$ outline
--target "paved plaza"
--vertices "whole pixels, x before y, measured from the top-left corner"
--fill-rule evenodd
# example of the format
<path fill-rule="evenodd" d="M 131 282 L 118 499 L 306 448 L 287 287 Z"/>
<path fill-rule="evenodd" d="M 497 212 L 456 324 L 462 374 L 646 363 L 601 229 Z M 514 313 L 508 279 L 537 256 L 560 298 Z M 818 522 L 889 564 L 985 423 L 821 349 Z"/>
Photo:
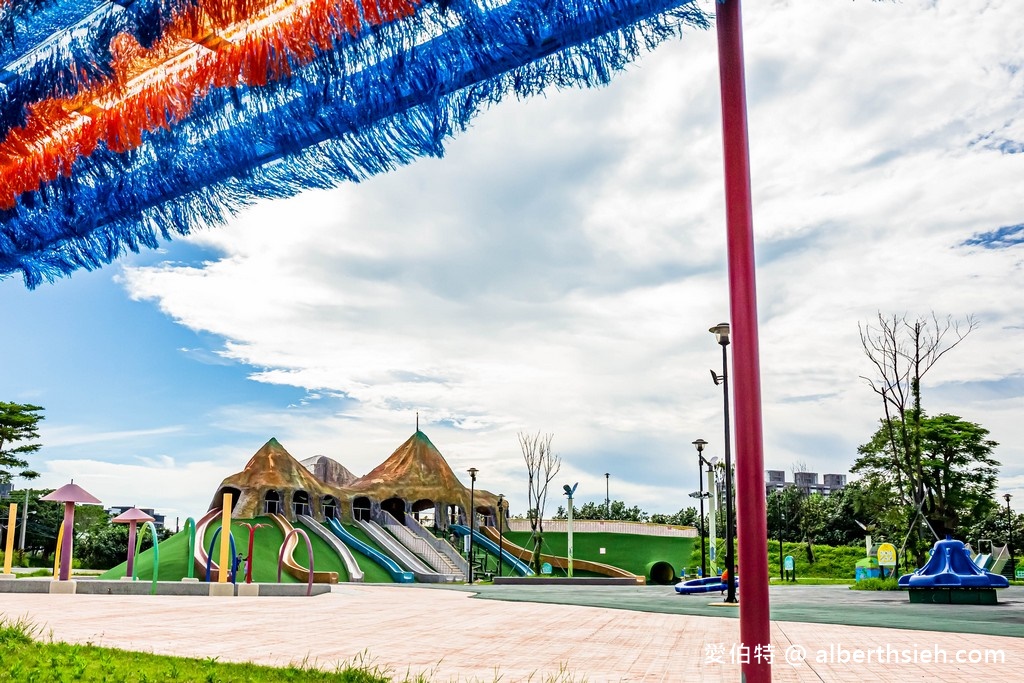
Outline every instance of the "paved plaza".
<path fill-rule="evenodd" d="M 671 587 L 593 588 L 487 586 L 478 589 L 344 584 L 325 595 L 312 597 L 213 598 L 209 597 L 3 594 L 0 612 L 6 618 L 27 617 L 56 640 L 195 657 L 281 665 L 306 661 L 330 668 L 342 663 L 360 661 L 389 669 L 397 680 L 424 672 L 431 681 L 592 681 L 739 681 L 740 648 L 735 607 L 708 607 L 718 596 L 676 596 Z M 1002 591 L 995 607 L 909 605 L 904 594 L 859 593 L 840 586 L 772 588 L 774 681 L 1024 680 L 1024 606 L 1017 599 L 1018 587 Z M 859 622 L 896 620 L 903 628 L 802 621 L 799 617 L 817 602 L 816 613 L 838 622 L 846 612 Z"/>

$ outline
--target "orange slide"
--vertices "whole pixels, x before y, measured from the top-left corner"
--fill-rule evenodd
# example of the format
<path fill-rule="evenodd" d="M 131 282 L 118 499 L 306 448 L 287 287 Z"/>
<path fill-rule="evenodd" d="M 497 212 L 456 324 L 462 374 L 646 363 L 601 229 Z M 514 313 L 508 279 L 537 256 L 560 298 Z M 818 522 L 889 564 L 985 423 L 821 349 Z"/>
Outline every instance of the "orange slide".
<path fill-rule="evenodd" d="M 210 509 L 195 525 L 195 535 L 196 541 L 194 551 L 194 561 L 196 574 L 201 580 L 205 575 L 207 564 L 207 553 L 205 539 L 206 530 L 210 523 L 220 518 L 221 514 L 221 507 Z M 210 582 L 218 582 L 219 566 L 211 557 L 210 566 Z"/>
<path fill-rule="evenodd" d="M 301 565 L 293 559 L 293 554 L 299 542 L 297 534 L 293 534 L 288 539 L 284 552 L 283 569 L 290 575 L 302 582 L 308 581 L 309 569 Z M 333 571 L 313 571 L 313 583 L 338 584 L 338 573 Z M 286 518 L 279 514 L 270 514 L 270 516 L 287 538 L 294 527 Z"/>

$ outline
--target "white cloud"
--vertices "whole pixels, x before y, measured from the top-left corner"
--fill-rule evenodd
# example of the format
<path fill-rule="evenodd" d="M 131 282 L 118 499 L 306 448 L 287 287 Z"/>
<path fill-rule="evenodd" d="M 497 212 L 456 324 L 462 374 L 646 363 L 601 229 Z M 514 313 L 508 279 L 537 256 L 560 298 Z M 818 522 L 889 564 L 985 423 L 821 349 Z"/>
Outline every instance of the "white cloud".
<path fill-rule="evenodd" d="M 151 458 L 139 458 L 136 462 L 122 463 L 94 459 L 50 460 L 45 463 L 39 479 L 32 482 L 34 488 L 57 488 L 74 479 L 76 483 L 101 501 L 104 507 L 131 505 L 154 509 L 167 517 L 165 523 L 173 529 L 176 516 L 183 522 L 188 515 L 196 518 L 208 509 L 218 483 L 239 468 L 232 463 L 205 461 L 181 462 L 168 454 Z"/>
<path fill-rule="evenodd" d="M 430 159 L 357 185 L 262 205 L 229 226 L 190 238 L 222 255 L 203 264 L 126 269 L 123 282 L 133 298 L 151 301 L 183 325 L 225 338 L 223 357 L 253 366 L 253 380 L 345 395 L 352 400 L 333 417 L 296 409 L 283 416 L 229 409 L 222 417 L 236 425 L 278 425 L 276 434 L 297 457 L 331 454 L 360 474 L 377 464 L 412 431 L 412 411 L 421 410 L 426 430 L 457 471 L 480 466 L 483 487 L 508 493 L 521 508 L 522 468 L 515 437 L 517 429 L 553 431 L 570 478 L 582 480 L 580 500 L 604 498 L 603 472 L 612 471 L 612 495 L 660 512 L 690 504 L 684 494 L 696 486 L 690 441 L 701 436 L 721 448 L 721 395 L 707 374 L 721 359 L 708 327 L 728 317 L 716 60 L 713 30 L 661 47 L 603 91 L 552 93 L 525 103 L 508 102 L 487 113 L 438 160 Z M 1024 15 L 1010 2 L 909 1 L 897 4 L 792 0 L 748 5 L 745 26 L 756 227 L 766 465 L 782 469 L 801 459 L 820 472 L 845 471 L 879 416 L 877 402 L 859 376 L 868 373 L 856 326 L 882 312 L 977 314 L 981 327 L 928 378 L 934 384 L 1022 375 L 1019 249 L 990 250 L 958 246 L 974 233 L 1024 221 L 1024 201 L 1014 180 L 1024 177 L 1024 154 L 1005 154 L 978 141 L 992 137 L 1021 140 L 1024 87 Z M 1009 417 L 1014 399 L 960 402 L 939 391 L 933 405 L 991 426 L 1009 476 L 1024 476 L 1021 427 Z"/>
<path fill-rule="evenodd" d="M 145 437 L 162 436 L 179 432 L 183 429 L 179 426 L 171 426 L 140 430 L 132 430 L 101 432 L 95 432 L 82 425 L 72 425 L 68 424 L 56 427 L 49 427 L 44 424 L 40 428 L 41 437 L 48 447 L 60 448 L 64 447 L 96 444 L 117 441 L 129 441 Z"/>

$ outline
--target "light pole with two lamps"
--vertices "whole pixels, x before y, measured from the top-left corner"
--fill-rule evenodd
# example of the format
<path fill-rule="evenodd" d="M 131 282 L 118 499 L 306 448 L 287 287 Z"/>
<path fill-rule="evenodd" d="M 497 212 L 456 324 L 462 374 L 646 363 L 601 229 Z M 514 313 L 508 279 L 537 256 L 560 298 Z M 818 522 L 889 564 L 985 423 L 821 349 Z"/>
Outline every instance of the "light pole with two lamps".
<path fill-rule="evenodd" d="M 730 327 L 728 323 L 723 322 L 709 329 L 716 336 L 716 340 L 722 346 L 722 374 L 718 375 L 711 369 L 711 374 L 716 387 L 720 382 L 723 387 L 724 402 L 725 464 L 726 552 L 727 592 L 725 602 L 730 603 L 736 602 L 735 583 L 734 550 L 733 551 L 734 533 L 732 493 L 732 473 L 729 400 L 727 347 L 729 343 Z"/>
<path fill-rule="evenodd" d="M 473 535 L 475 523 L 475 484 L 478 468 L 469 468 L 468 472 L 471 477 L 471 489 L 470 508 L 468 516 L 469 526 L 468 560 L 469 569 L 468 580 L 469 585 L 473 583 Z"/>
<path fill-rule="evenodd" d="M 700 438 L 692 442 L 696 448 L 698 453 L 698 473 L 699 489 L 696 495 L 691 492 L 690 496 L 699 498 L 700 504 L 700 516 L 698 525 L 701 535 L 701 576 L 706 578 L 707 572 L 704 520 L 705 519 L 704 506 L 704 500 L 711 494 L 705 494 L 703 487 L 703 482 L 704 472 L 703 467 L 706 463 L 710 470 L 711 466 L 701 453 L 708 442 Z"/>
<path fill-rule="evenodd" d="M 498 563 L 497 568 L 499 577 L 503 576 L 503 525 L 504 511 L 503 509 L 504 495 L 499 493 L 498 498 L 498 518 L 499 544 Z"/>
<path fill-rule="evenodd" d="M 779 550 L 779 559 L 780 581 L 785 581 L 784 570 L 783 532 L 784 516 L 782 508 L 782 490 L 776 491 L 777 509 L 778 536 Z"/>
<path fill-rule="evenodd" d="M 610 519 L 610 508 L 609 481 L 610 473 L 606 472 L 605 474 L 606 482 L 606 519 Z"/>
<path fill-rule="evenodd" d="M 1006 503 L 1007 514 L 1008 534 L 1009 570 L 1011 576 L 1015 576 L 1015 571 L 1013 549 L 1012 526 L 1012 514 L 1010 506 L 1011 494 L 1007 493 L 1003 496 Z"/>

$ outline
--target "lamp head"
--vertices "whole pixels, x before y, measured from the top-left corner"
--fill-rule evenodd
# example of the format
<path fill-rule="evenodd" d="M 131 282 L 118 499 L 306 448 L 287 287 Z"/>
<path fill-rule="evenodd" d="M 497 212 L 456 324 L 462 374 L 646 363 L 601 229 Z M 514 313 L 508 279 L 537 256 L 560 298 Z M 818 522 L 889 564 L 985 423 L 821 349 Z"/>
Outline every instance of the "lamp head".
<path fill-rule="evenodd" d="M 1007 493 L 1002 496 L 1007 503 L 1008 504 L 1012 497 L 1012 495 L 1008 493 Z"/>
<path fill-rule="evenodd" d="M 471 476 L 471 480 L 475 482 L 476 476 L 478 469 L 474 467 L 472 467 L 468 469 L 468 471 Z"/>
<path fill-rule="evenodd" d="M 730 326 L 728 322 L 723 322 L 713 327 L 709 328 L 709 332 L 715 334 L 717 342 L 724 346 L 729 344 Z"/>
<path fill-rule="evenodd" d="M 701 454 L 708 442 L 700 438 L 699 438 L 691 443 L 696 447 L 699 454 Z"/>

